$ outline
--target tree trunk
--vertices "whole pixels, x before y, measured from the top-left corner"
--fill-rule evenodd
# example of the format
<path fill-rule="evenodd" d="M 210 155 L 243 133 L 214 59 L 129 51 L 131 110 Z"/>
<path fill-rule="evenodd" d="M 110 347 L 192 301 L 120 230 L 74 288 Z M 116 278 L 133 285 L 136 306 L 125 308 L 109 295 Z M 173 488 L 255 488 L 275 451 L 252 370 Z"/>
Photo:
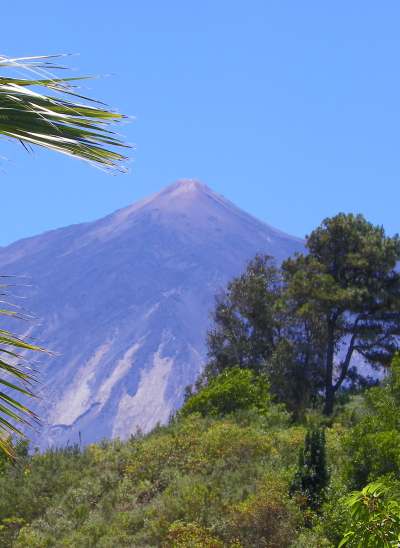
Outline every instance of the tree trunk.
<path fill-rule="evenodd" d="M 325 383 L 325 394 L 324 415 L 329 416 L 331 415 L 333 411 L 335 390 L 333 384 L 333 374 L 334 352 L 334 328 L 333 324 L 329 320 L 328 325 L 328 336 L 327 347 L 326 360 Z"/>
<path fill-rule="evenodd" d="M 331 387 L 326 387 L 325 394 L 325 402 L 323 412 L 325 416 L 329 416 L 332 415 L 334 404 L 334 400 L 335 392 L 333 386 L 329 386 Z"/>

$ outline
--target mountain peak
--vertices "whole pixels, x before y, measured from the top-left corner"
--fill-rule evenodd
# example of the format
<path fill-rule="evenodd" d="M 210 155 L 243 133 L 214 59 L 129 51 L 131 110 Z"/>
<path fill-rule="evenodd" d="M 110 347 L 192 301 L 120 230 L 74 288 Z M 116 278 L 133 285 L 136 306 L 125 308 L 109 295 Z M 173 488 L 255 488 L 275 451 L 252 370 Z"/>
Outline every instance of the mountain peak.
<path fill-rule="evenodd" d="M 179 191 L 184 192 L 199 191 L 210 190 L 208 186 L 195 179 L 189 179 L 183 178 L 185 179 L 180 179 L 168 186 L 165 190 L 167 192 L 172 192 Z"/>
<path fill-rule="evenodd" d="M 188 179 L 180 179 L 161 190 L 155 197 L 160 196 L 176 197 L 193 196 L 201 194 L 215 194 L 207 185 L 195 179 Z"/>
<path fill-rule="evenodd" d="M 262 222 L 239 208 L 228 199 L 214 191 L 208 186 L 195 179 L 180 179 L 161 190 L 106 217 L 88 225 L 84 237 L 74 244 L 74 250 L 92 241 L 114 239 L 124 232 L 130 232 L 134 229 L 137 234 L 137 221 L 149 223 L 153 226 L 165 226 L 171 234 L 175 230 L 186 233 L 189 227 L 197 232 L 208 233 L 218 237 L 223 233 L 234 233 L 239 226 L 247 225 L 248 230 L 265 233 L 265 229 L 274 237 L 292 240 L 296 239 Z M 302 244 L 299 238 L 297 243 Z"/>
<path fill-rule="evenodd" d="M 225 200 L 206 185 L 195 179 L 180 179 L 157 192 L 116 212 L 111 218 L 116 215 L 120 220 L 130 218 L 132 214 L 136 214 L 138 211 L 151 210 L 157 210 L 172 214 L 176 213 L 179 210 L 189 212 L 189 208 L 194 208 L 193 213 L 195 215 L 198 208 L 203 209 L 210 206 L 210 201 L 215 201 L 219 202 Z"/>
<path fill-rule="evenodd" d="M 185 201 L 194 199 L 198 196 L 207 194 L 217 196 L 208 186 L 195 179 L 180 179 L 151 195 L 120 210 L 120 212 L 133 212 L 148 206 L 152 207 L 155 204 L 163 203 L 164 205 L 174 203 L 176 198 L 181 199 Z"/>

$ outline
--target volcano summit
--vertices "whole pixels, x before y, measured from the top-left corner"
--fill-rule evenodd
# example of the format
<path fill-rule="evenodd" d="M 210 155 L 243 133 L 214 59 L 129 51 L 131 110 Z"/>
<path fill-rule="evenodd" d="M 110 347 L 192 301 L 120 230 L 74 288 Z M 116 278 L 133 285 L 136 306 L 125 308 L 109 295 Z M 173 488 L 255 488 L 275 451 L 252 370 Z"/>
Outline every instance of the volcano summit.
<path fill-rule="evenodd" d="M 35 408 L 44 423 L 33 436 L 34 443 L 42 448 L 76 442 L 80 432 L 84 444 L 112 437 L 125 438 L 138 429 L 148 431 L 159 422 L 163 424 L 182 402 L 185 387 L 196 379 L 206 361 L 205 338 L 216 293 L 224 287 L 229 279 L 243 270 L 247 261 L 257 253 L 268 253 L 279 262 L 294 252 L 303 250 L 303 241 L 285 234 L 259 221 L 200 183 L 190 180 L 175 183 L 156 194 L 97 221 L 66 227 L 16 242 L 0 250 L 0 273 L 29 277 L 30 288 L 24 290 L 26 306 L 39 320 L 29 328 L 29 336 L 56 353 L 55 357 L 42 359 L 39 367 L 41 383 L 37 388 L 41 399 Z"/>

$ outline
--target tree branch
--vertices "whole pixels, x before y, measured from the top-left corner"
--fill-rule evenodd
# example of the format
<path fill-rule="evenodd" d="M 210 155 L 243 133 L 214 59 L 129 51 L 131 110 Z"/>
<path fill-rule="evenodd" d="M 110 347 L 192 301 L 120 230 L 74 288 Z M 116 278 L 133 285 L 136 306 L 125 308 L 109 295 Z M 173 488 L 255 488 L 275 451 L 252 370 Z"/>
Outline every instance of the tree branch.
<path fill-rule="evenodd" d="M 353 331 L 347 351 L 345 359 L 341 363 L 341 371 L 338 379 L 334 385 L 332 389 L 336 392 L 343 382 L 347 375 L 352 356 L 355 347 L 355 343 L 357 336 L 357 330 L 356 332 L 357 325 L 361 318 L 361 313 L 356 319 L 353 325 Z"/>

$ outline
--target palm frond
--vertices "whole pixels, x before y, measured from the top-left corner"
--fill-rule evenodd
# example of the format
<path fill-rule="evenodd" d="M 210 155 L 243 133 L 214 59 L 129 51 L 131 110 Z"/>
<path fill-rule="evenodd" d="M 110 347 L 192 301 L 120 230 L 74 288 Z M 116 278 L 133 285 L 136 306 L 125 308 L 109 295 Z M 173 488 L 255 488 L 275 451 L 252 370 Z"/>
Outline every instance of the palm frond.
<path fill-rule="evenodd" d="M 88 77 L 53 78 L 51 71 L 63 68 L 48 60 L 58 56 L 42 56 L 11 59 L 0 55 L 0 135 L 20 141 L 25 146 L 36 145 L 78 158 L 105 168 L 124 170 L 123 162 L 128 158 L 117 150 L 122 147 L 129 148 L 109 127 L 114 123 L 120 121 L 126 117 L 107 108 L 101 103 L 78 93 L 75 83 Z M 16 73 L 14 77 L 5 74 L 7 69 Z M 19 78 L 20 73 L 25 77 Z"/>
<path fill-rule="evenodd" d="M 31 388 L 36 381 L 35 374 L 26 355 L 27 352 L 46 352 L 44 349 L 25 340 L 6 329 L 0 329 L 0 451 L 5 452 L 8 456 L 13 457 L 13 446 L 11 442 L 11 436 L 25 436 L 20 428 L 32 425 L 39 422 L 37 415 L 25 405 L 16 399 L 16 396 L 35 397 Z M 0 315 L 7 318 L 26 319 L 24 315 L 14 309 L 13 305 L 9 305 L 10 308 L 0 308 Z M 5 285 L 0 284 L 1 294 L 4 295 Z"/>

